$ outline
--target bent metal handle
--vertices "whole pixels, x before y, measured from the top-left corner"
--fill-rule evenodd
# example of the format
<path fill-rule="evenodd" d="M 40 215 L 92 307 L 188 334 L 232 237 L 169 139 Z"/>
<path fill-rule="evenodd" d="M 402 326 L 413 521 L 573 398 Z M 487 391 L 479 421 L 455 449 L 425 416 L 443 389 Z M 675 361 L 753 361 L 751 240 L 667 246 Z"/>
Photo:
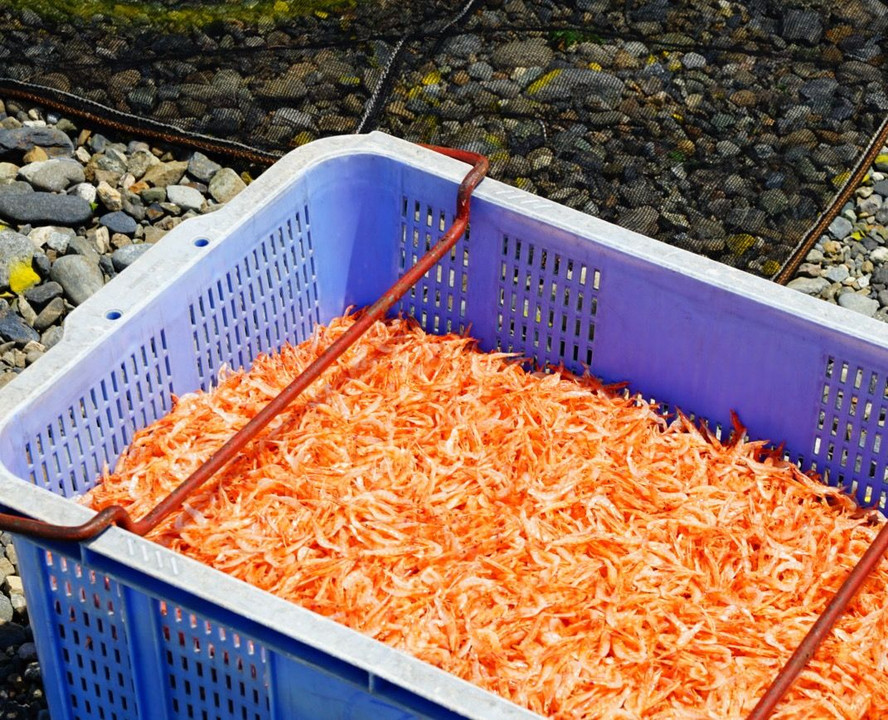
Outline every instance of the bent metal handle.
<path fill-rule="evenodd" d="M 459 185 L 454 222 L 437 243 L 402 276 L 309 366 L 187 478 L 140 520 L 134 520 L 124 508 L 118 505 L 107 507 L 80 526 L 60 526 L 28 518 L 0 513 L 0 529 L 23 535 L 47 540 L 82 541 L 92 539 L 113 524 L 140 535 L 145 535 L 172 512 L 180 508 L 190 494 L 205 483 L 235 457 L 240 450 L 256 436 L 376 322 L 452 248 L 468 227 L 470 195 L 487 174 L 488 160 L 484 156 L 471 152 L 433 146 L 423 146 L 474 166 Z"/>

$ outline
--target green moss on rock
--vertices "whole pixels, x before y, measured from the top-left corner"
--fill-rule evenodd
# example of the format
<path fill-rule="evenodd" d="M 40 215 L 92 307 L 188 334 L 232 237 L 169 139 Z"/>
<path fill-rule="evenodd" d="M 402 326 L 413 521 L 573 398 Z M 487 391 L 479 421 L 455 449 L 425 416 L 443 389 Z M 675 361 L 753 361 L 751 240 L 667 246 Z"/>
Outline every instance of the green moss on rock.
<path fill-rule="evenodd" d="M 533 82 L 527 87 L 526 92 L 529 95 L 533 95 L 537 93 L 558 77 L 562 71 L 561 69 L 555 69 L 545 74 Z"/>
<path fill-rule="evenodd" d="M 103 15 L 106 22 L 117 26 L 136 25 L 162 28 L 168 31 L 181 32 L 208 25 L 215 22 L 238 22 L 250 25 L 313 14 L 323 17 L 346 11 L 355 7 L 357 0 L 255 0 L 248 3 L 229 0 L 220 0 L 174 8 L 158 0 L 45 0 L 7 0 L 6 8 L 19 11 L 27 9 L 45 19 L 60 22 L 92 22 L 95 15 Z"/>
<path fill-rule="evenodd" d="M 762 270 L 763 274 L 767 277 L 771 277 L 775 275 L 779 272 L 782 267 L 780 263 L 774 260 L 770 259 L 764 262 L 762 266 Z"/>
<path fill-rule="evenodd" d="M 754 246 L 756 239 L 753 235 L 746 233 L 742 233 L 733 235 L 727 238 L 726 243 L 729 250 L 735 255 L 740 256 Z"/>

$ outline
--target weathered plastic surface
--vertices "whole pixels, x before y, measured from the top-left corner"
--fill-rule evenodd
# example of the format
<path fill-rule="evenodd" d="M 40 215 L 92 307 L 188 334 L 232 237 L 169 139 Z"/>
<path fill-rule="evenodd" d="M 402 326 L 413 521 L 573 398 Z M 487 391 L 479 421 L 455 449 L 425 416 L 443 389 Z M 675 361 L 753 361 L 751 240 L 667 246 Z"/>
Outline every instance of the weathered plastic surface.
<path fill-rule="evenodd" d="M 211 385 L 221 365 L 244 366 L 259 352 L 304 339 L 316 324 L 371 301 L 449 225 L 465 165 L 382 134 L 318 141 L 288 155 L 223 209 L 177 226 L 135 265 L 71 314 L 61 343 L 0 393 L 0 504 L 44 520 L 71 525 L 91 512 L 68 499 L 91 487 L 106 464 L 111 466 L 134 432 L 168 411 L 172 396 Z M 725 429 L 735 409 L 753 436 L 785 443 L 788 456 L 844 485 L 863 503 L 885 505 L 886 457 L 882 445 L 888 408 L 888 326 L 486 179 L 473 198 L 470 234 L 400 305 L 432 332 L 470 330 L 484 349 L 503 348 L 578 371 L 585 368 L 609 381 L 630 381 L 631 388 Z M 396 650 L 117 528 L 82 546 L 48 546 L 17 540 L 28 601 L 53 718 L 361 718 L 528 718 L 537 716 Z"/>

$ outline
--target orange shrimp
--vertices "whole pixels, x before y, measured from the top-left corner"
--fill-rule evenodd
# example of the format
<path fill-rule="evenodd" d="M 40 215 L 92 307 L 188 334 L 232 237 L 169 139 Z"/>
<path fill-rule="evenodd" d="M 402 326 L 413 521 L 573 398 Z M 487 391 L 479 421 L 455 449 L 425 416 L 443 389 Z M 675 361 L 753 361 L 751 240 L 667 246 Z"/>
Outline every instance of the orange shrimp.
<path fill-rule="evenodd" d="M 210 483 L 189 499 L 187 511 L 161 524 L 151 539 L 394 646 L 551 718 L 741 718 L 747 714 L 874 536 L 882 519 L 860 513 L 848 498 L 806 476 L 757 441 L 722 443 L 681 415 L 669 422 L 651 402 L 563 372 L 529 374 L 507 353 L 479 353 L 468 337 L 428 335 L 407 319 L 376 324 L 332 369 Z M 354 321 L 338 318 L 301 345 L 258 357 L 249 371 L 225 372 L 214 391 L 181 396 L 168 416 L 138 433 L 114 469 L 84 500 L 97 509 L 117 502 L 139 517 L 193 470 Z M 876 718 L 888 715 L 888 569 L 878 568 L 787 696 L 774 718 Z"/>

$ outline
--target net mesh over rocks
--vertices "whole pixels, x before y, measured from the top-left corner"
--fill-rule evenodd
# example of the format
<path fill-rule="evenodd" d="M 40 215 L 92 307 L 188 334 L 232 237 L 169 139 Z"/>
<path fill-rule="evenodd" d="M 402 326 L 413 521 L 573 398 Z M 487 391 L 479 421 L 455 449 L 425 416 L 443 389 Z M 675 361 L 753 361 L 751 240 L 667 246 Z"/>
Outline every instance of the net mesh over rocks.
<path fill-rule="evenodd" d="M 256 0 L 250 3 L 213 1 L 9 0 L 0 13 L 0 91 L 25 88 L 59 108 L 127 121 L 136 127 L 145 118 L 169 125 L 171 141 L 178 132 L 204 134 L 279 153 L 323 136 L 380 129 L 403 138 L 480 151 L 491 157 L 493 177 L 673 244 L 764 276 L 774 277 L 839 190 L 888 113 L 885 56 L 888 8 L 878 0 L 754 2 L 638 0 L 559 3 L 537 0 L 307 2 Z"/>

